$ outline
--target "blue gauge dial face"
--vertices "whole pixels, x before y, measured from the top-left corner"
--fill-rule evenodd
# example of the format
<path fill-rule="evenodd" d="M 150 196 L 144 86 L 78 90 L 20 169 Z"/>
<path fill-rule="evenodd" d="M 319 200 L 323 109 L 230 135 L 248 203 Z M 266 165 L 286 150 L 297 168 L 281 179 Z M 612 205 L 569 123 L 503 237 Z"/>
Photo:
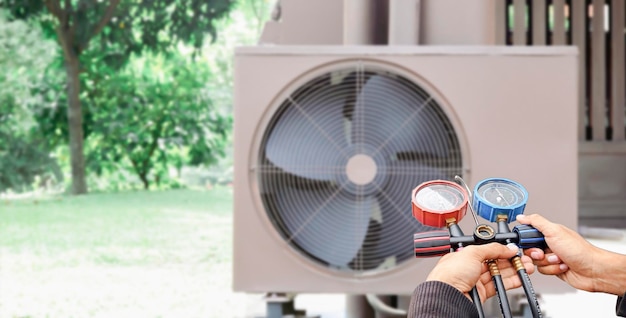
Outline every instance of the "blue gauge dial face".
<path fill-rule="evenodd" d="M 477 190 L 478 194 L 487 202 L 496 207 L 500 207 L 504 208 L 516 206 L 524 202 L 526 196 L 524 191 L 514 183 L 502 181 L 490 181 L 480 186 Z"/>
<path fill-rule="evenodd" d="M 434 184 L 423 188 L 418 191 L 415 196 L 416 203 L 420 206 L 431 211 L 447 211 L 460 209 L 465 201 L 465 195 L 458 189 L 451 186 L 440 184 Z"/>

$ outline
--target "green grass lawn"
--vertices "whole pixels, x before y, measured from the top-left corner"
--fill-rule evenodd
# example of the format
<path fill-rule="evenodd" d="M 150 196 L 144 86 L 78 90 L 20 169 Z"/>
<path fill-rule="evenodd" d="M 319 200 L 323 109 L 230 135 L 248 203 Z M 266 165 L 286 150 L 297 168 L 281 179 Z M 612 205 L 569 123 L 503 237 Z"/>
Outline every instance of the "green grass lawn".
<path fill-rule="evenodd" d="M 205 191 L 182 190 L 99 193 L 76 197 L 67 196 L 46 198 L 0 201 L 0 317 L 237 317 L 243 315 L 243 296 L 231 292 L 232 264 L 232 188 L 221 187 Z"/>

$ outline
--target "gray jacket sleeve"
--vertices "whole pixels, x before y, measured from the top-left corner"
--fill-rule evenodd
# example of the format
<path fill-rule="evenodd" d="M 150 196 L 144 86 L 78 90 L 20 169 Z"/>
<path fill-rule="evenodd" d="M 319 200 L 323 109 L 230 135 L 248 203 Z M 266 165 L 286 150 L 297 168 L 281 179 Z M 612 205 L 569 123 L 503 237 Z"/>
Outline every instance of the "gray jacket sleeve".
<path fill-rule="evenodd" d="M 421 283 L 417 286 L 412 295 L 407 318 L 412 318 L 416 317 L 423 318 L 474 318 L 478 317 L 478 313 L 476 307 L 473 302 L 462 293 L 455 288 L 445 283 L 437 281 L 429 281 Z"/>
<path fill-rule="evenodd" d="M 620 317 L 626 317 L 626 293 L 624 296 L 620 297 L 618 297 L 616 307 L 616 315 Z"/>

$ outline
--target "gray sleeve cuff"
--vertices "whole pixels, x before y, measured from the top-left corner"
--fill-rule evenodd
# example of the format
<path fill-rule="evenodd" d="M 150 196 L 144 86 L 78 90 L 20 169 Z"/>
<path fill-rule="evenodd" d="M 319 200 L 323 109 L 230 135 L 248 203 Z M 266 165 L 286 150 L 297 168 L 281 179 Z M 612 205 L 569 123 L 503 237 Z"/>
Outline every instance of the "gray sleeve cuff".
<path fill-rule="evenodd" d="M 416 317 L 435 318 L 448 318 L 452 317 L 459 318 L 473 318 L 478 317 L 478 312 L 474 303 L 463 294 L 455 288 L 445 283 L 437 281 L 428 281 L 422 283 L 417 286 L 411 298 L 411 302 L 409 308 L 408 318 Z"/>
<path fill-rule="evenodd" d="M 626 293 L 624 296 L 620 297 L 618 297 L 616 305 L 616 315 L 620 317 L 626 317 Z"/>

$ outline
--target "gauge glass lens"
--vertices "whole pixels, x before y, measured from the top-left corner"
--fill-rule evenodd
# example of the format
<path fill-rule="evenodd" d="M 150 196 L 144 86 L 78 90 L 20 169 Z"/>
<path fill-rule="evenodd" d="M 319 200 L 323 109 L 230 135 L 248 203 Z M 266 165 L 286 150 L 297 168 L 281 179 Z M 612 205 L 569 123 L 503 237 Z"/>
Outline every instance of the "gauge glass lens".
<path fill-rule="evenodd" d="M 448 185 L 438 184 L 434 184 L 423 188 L 418 191 L 415 196 L 416 203 L 423 208 L 432 211 L 448 211 L 458 209 L 464 204 L 464 194 L 458 189 Z"/>
<path fill-rule="evenodd" d="M 514 184 L 512 183 L 500 181 L 490 181 L 480 186 L 477 192 L 483 199 L 494 206 L 501 207 L 511 207 L 520 204 L 525 198 L 524 191 Z"/>

